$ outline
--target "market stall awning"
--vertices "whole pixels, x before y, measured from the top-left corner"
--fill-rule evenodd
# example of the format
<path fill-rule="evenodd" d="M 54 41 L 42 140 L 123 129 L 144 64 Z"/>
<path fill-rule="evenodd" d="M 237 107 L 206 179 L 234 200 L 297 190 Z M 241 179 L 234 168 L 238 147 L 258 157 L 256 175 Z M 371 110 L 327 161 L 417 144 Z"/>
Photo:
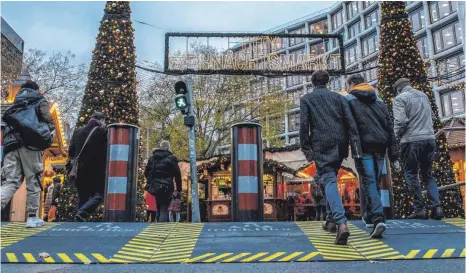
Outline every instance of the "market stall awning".
<path fill-rule="evenodd" d="M 299 177 L 306 178 L 314 177 L 317 173 L 316 166 L 314 162 L 311 163 L 305 167 L 299 170 L 298 170 L 297 174 Z M 337 179 L 348 179 L 357 178 L 356 172 L 355 174 L 352 169 L 342 165 L 343 166 L 339 169 Z"/>

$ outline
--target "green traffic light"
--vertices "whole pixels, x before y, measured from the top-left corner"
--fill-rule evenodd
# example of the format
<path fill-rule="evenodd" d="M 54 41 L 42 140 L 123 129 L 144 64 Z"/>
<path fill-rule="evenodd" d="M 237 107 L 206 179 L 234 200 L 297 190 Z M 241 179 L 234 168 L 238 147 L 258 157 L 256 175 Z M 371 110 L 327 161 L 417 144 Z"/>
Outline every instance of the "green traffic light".
<path fill-rule="evenodd" d="M 188 106 L 188 104 L 186 96 L 184 94 L 180 94 L 175 97 L 175 104 L 178 109 L 183 110 L 187 108 Z"/>

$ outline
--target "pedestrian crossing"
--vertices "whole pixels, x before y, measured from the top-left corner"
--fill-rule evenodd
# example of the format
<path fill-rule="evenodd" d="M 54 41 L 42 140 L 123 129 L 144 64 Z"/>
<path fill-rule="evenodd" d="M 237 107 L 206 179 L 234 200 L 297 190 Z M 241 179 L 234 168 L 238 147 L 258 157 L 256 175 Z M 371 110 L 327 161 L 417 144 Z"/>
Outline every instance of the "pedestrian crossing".
<path fill-rule="evenodd" d="M 445 222 L 446 223 L 451 224 L 462 228 L 466 228 L 465 219 L 461 218 L 446 218 L 441 220 Z"/>

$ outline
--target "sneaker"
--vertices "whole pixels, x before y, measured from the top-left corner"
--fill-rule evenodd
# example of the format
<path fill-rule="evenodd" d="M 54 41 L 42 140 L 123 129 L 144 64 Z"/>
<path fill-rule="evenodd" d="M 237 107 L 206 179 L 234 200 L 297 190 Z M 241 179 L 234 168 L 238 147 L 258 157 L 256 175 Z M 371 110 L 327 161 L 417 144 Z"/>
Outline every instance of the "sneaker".
<path fill-rule="evenodd" d="M 41 219 L 38 217 L 29 217 L 27 220 L 26 224 L 26 228 L 34 228 L 44 226 L 45 222 Z"/>
<path fill-rule="evenodd" d="M 366 228 L 373 228 L 374 226 L 374 225 L 371 220 L 367 219 L 366 217 L 362 217 L 362 220 Z"/>
<path fill-rule="evenodd" d="M 438 207 L 433 208 L 431 214 L 431 219 L 440 220 L 445 217 L 444 216 L 443 211 L 441 206 L 436 206 Z"/>
<path fill-rule="evenodd" d="M 385 230 L 386 230 L 386 226 L 385 223 L 381 222 L 380 222 L 376 224 L 375 225 L 370 235 L 370 237 L 374 239 L 378 239 L 382 238 L 382 235 Z"/>
<path fill-rule="evenodd" d="M 334 222 L 330 221 L 324 221 L 322 224 L 323 231 L 324 230 L 328 232 L 335 233 L 337 232 L 336 224 Z"/>
<path fill-rule="evenodd" d="M 337 245 L 347 245 L 347 241 L 350 234 L 349 230 L 346 224 L 344 223 L 339 225 L 338 224 L 338 229 L 335 241 L 336 246 Z"/>
<path fill-rule="evenodd" d="M 408 216 L 407 219 L 428 219 L 428 215 L 426 210 L 425 209 L 421 209 L 423 210 L 414 211 L 414 213 Z"/>

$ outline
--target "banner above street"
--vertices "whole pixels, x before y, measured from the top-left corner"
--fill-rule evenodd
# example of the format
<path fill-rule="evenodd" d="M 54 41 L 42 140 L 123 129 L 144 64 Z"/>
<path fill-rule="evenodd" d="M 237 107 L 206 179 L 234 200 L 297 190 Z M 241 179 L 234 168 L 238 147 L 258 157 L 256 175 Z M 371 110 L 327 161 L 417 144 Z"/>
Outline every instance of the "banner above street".
<path fill-rule="evenodd" d="M 335 34 L 284 34 L 236 33 L 165 33 L 165 56 L 164 69 L 165 73 L 182 74 L 207 74 L 279 76 L 298 75 L 310 75 L 316 70 L 327 70 L 330 75 L 339 75 L 345 72 L 345 63 L 343 45 L 343 36 Z"/>

